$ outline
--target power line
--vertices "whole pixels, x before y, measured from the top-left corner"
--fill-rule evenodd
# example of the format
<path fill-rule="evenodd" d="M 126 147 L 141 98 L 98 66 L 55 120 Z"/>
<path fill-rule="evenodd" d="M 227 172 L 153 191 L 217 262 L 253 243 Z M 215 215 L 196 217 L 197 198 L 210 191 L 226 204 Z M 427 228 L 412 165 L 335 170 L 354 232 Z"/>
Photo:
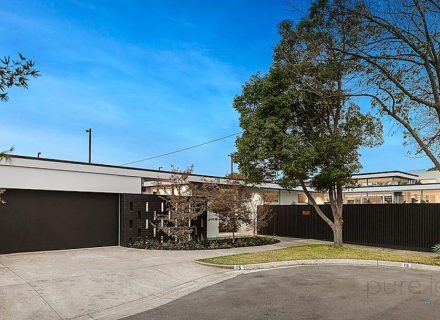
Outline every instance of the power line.
<path fill-rule="evenodd" d="M 241 134 L 243 132 L 240 132 L 236 133 L 225 136 L 208 141 L 195 145 L 194 145 L 180 149 L 162 154 L 135 161 L 130 162 L 122 164 L 120 165 L 123 166 L 129 165 L 133 164 L 150 160 L 154 159 L 173 154 L 184 151 L 202 146 L 225 139 L 231 137 Z"/>

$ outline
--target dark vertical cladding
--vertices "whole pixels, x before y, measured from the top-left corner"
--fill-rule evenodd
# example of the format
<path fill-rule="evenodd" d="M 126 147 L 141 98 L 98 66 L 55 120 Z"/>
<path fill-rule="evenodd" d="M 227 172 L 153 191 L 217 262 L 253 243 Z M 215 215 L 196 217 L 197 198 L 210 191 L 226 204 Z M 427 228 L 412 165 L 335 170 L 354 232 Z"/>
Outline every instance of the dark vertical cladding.
<path fill-rule="evenodd" d="M 157 195 L 135 194 L 121 194 L 121 211 L 121 246 L 128 246 L 135 241 L 142 239 L 153 239 L 160 240 L 162 236 L 164 240 L 168 239 L 166 234 L 157 230 L 154 233 L 154 228 L 151 224 L 151 222 L 154 218 L 154 213 L 160 214 L 163 208 L 165 210 L 166 203 L 164 199 Z M 197 238 L 200 238 L 201 234 L 206 239 L 207 231 L 207 221 L 206 214 L 203 214 L 198 220 L 194 222 L 197 229 Z"/>
<path fill-rule="evenodd" d="M 32 251 L 64 249 L 118 245 L 118 194 L 52 191 L 8 189 L 4 195 L 6 204 L 0 206 L 0 253 L 6 253 Z"/>
<path fill-rule="evenodd" d="M 366 205 L 358 204 L 344 205 L 343 216 L 344 220 L 343 233 L 344 242 L 348 243 L 424 251 L 430 251 L 433 245 L 440 243 L 440 204 L 370 204 Z M 325 240 L 333 240 L 333 235 L 329 226 L 318 216 L 313 207 L 304 205 L 273 205 L 274 216 L 266 227 L 261 230 L 262 234 Z M 331 217 L 330 205 L 320 206 L 327 215 Z"/>

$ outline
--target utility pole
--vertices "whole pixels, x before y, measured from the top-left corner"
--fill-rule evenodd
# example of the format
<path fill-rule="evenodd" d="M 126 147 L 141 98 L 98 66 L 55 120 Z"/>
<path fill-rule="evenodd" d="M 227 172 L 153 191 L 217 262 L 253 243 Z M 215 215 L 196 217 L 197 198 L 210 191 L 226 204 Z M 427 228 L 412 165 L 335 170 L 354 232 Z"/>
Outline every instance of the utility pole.
<path fill-rule="evenodd" d="M 37 158 L 40 158 L 41 154 L 41 152 L 38 152 L 37 154 Z"/>
<path fill-rule="evenodd" d="M 230 173 L 232 179 L 233 177 L 233 163 L 234 165 L 233 161 L 232 154 L 227 155 L 230 157 Z"/>
<path fill-rule="evenodd" d="M 92 129 L 90 128 L 85 131 L 88 133 L 88 150 L 89 154 L 88 158 L 88 162 L 91 163 L 92 144 Z"/>

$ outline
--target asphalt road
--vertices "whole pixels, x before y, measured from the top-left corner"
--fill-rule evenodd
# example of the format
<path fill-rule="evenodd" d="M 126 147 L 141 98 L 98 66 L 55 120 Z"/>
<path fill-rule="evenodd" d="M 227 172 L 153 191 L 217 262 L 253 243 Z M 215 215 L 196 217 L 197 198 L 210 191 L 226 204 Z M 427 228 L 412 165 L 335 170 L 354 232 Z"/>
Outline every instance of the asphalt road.
<path fill-rule="evenodd" d="M 440 319 L 440 272 L 392 268 L 333 266 L 308 266 L 257 272 L 242 275 L 190 294 L 160 307 L 126 318 L 126 320 L 177 319 L 294 319 L 311 320 L 321 319 L 332 320 L 351 319 L 419 320 Z"/>

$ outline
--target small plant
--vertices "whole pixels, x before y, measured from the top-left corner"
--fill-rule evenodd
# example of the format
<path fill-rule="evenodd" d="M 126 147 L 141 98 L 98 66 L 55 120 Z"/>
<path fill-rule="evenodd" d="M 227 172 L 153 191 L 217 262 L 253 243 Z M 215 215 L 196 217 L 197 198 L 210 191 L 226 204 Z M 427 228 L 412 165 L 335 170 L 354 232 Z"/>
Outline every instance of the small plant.
<path fill-rule="evenodd" d="M 432 251 L 437 254 L 440 255 L 440 243 L 438 244 L 437 244 L 432 247 Z"/>
<path fill-rule="evenodd" d="M 140 239 L 128 245 L 133 248 L 156 250 L 195 250 L 224 249 L 236 247 L 244 247 L 265 245 L 277 243 L 280 241 L 271 237 L 263 237 L 257 236 L 255 237 L 244 237 L 236 239 L 235 241 L 231 238 L 200 240 L 192 240 L 188 242 L 166 241 L 162 243 L 153 239 Z"/>

